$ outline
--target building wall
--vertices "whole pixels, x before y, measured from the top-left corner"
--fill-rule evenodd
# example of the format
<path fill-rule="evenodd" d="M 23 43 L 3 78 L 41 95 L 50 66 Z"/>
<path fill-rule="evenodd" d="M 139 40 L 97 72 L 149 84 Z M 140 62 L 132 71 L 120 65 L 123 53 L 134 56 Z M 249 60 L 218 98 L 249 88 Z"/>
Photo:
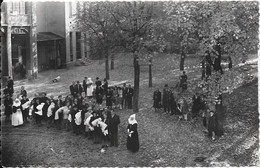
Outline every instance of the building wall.
<path fill-rule="evenodd" d="M 38 70 L 37 65 L 37 57 L 36 34 L 36 27 L 35 6 L 35 2 L 8 2 L 1 3 L 1 25 L 5 33 L 3 34 L 6 46 L 3 56 L 3 62 L 7 61 L 8 66 L 3 67 L 3 74 L 7 74 L 13 78 L 13 62 L 12 60 L 18 57 L 22 58 L 21 53 L 26 60 L 26 69 L 29 73 L 29 77 L 33 78 L 37 77 Z M 24 46 L 23 50 L 21 47 L 23 42 L 20 41 L 26 41 L 26 38 L 29 43 L 26 45 L 22 45 Z M 19 46 L 19 52 L 14 52 Z M 16 41 L 11 37 L 17 38 Z M 21 33 L 24 36 L 20 36 Z"/>
<path fill-rule="evenodd" d="M 37 24 L 37 31 L 40 32 L 52 32 L 65 38 L 65 2 L 36 2 L 36 6 Z"/>

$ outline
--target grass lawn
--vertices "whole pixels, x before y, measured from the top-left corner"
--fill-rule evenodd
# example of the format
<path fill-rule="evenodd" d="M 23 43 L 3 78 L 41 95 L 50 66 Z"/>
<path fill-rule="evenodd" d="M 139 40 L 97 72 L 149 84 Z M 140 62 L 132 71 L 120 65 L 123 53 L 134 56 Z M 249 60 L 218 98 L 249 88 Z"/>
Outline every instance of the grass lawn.
<path fill-rule="evenodd" d="M 257 79 L 246 85 L 238 88 L 230 94 L 224 94 L 224 99 L 226 111 L 224 126 L 225 134 L 222 138 L 214 142 L 210 141 L 204 134 L 201 118 L 186 122 L 182 121 L 178 121 L 178 117 L 165 114 L 161 112 L 156 112 L 151 108 L 152 104 L 152 95 L 155 87 L 163 88 L 164 84 L 168 83 L 171 86 L 175 85 L 180 74 L 178 70 L 179 66 L 179 58 L 173 55 L 164 55 L 153 58 L 153 87 L 148 89 L 148 67 L 141 67 L 140 99 L 139 103 L 140 111 L 137 115 L 138 126 L 140 145 L 140 150 L 134 154 L 126 150 L 127 124 L 127 119 L 133 112 L 129 110 L 115 111 L 119 114 L 121 121 L 119 128 L 119 148 L 109 147 L 105 153 L 100 153 L 101 145 L 95 144 L 82 135 L 77 136 L 70 132 L 48 128 L 44 125 L 40 127 L 29 124 L 16 128 L 12 128 L 10 124 L 2 123 L 2 164 L 6 166 L 19 166 L 23 165 L 42 166 L 156 166 L 217 166 L 221 165 L 242 166 L 247 166 L 259 164 L 259 159 L 257 158 L 259 146 L 258 131 L 258 108 Z M 20 85 L 24 85 L 28 92 L 29 97 L 32 97 L 34 93 L 45 91 L 56 96 L 61 94 L 65 96 L 68 92 L 70 83 L 74 80 L 78 80 L 82 81 L 85 76 L 92 77 L 93 81 L 98 76 L 103 79 L 105 70 L 104 63 L 97 61 L 91 65 L 75 67 L 53 71 L 46 71 L 39 74 L 39 78 L 33 82 L 23 81 L 15 81 L 15 91 L 19 92 Z M 117 56 L 115 63 L 115 70 L 110 71 L 110 83 L 127 80 L 133 83 L 133 71 L 132 58 L 130 54 L 122 54 Z M 200 69 L 195 66 L 199 63 L 197 59 L 192 58 L 186 60 L 185 64 L 188 77 L 190 81 L 200 78 Z M 62 80 L 58 83 L 50 83 L 50 79 L 60 75 Z M 198 163 L 194 161 L 196 157 L 204 157 L 206 161 Z M 253 74 L 257 72 L 257 68 L 253 68 L 247 72 Z"/>

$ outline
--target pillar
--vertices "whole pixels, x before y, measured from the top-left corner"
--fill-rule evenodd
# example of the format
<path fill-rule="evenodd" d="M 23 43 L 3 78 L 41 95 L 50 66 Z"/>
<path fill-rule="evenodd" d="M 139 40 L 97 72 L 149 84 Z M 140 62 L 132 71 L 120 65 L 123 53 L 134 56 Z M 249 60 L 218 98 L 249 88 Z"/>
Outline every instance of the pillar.
<path fill-rule="evenodd" d="M 66 37 L 65 35 L 66 51 L 66 63 L 67 63 L 71 62 L 70 51 L 70 17 L 69 19 L 70 15 L 69 17 L 70 10 L 69 3 L 71 2 L 65 2 L 65 31 Z"/>
<path fill-rule="evenodd" d="M 30 68 L 29 70 L 30 72 L 28 76 L 32 79 L 36 79 L 38 74 L 38 64 L 37 47 L 37 36 L 36 13 L 36 4 L 35 2 L 31 2 L 31 20 L 30 35 L 29 39 L 30 49 Z"/>
<path fill-rule="evenodd" d="M 76 62 L 77 58 L 76 51 L 76 32 L 74 31 L 72 31 L 72 50 L 73 58 L 73 62 Z"/>
<path fill-rule="evenodd" d="M 2 83 L 2 89 L 5 85 L 6 87 L 7 77 L 9 76 L 8 72 L 9 74 L 8 67 L 8 63 L 7 46 L 7 38 L 6 40 L 7 34 L 7 27 L 5 26 L 0 29 L 2 29 L 1 32 L 1 65 L 2 71 L 1 75 Z"/>
<path fill-rule="evenodd" d="M 12 28 L 9 24 L 7 27 L 7 37 L 6 41 L 7 45 L 7 52 L 8 68 L 8 76 L 11 76 L 13 79 L 12 66 L 12 52 L 11 37 L 11 28 Z"/>
<path fill-rule="evenodd" d="M 81 58 L 85 58 L 86 57 L 85 54 L 85 42 L 84 33 L 81 32 Z"/>

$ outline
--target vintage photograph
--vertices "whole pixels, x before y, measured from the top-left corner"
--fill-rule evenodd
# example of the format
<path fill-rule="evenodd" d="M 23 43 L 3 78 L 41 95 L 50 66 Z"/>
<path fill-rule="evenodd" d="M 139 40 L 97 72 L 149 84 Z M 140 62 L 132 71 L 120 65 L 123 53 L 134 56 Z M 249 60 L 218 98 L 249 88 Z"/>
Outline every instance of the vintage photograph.
<path fill-rule="evenodd" d="M 259 157 L 258 66 L 259 34 L 259 1 L 129 1 L 45 0 L 31 1 L 5 0 L 1 4 L 1 151 L 1 166 L 6 167 L 228 167 L 256 167 L 260 166 Z"/>

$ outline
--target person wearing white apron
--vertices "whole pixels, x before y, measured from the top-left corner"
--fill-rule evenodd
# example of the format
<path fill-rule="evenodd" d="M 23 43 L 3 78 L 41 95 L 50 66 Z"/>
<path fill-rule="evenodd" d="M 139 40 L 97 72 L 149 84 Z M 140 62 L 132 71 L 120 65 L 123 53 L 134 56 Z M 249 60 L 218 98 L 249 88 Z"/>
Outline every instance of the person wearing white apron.
<path fill-rule="evenodd" d="M 90 97 L 90 99 L 93 95 L 93 82 L 91 78 L 88 78 L 87 81 L 87 97 Z"/>
<path fill-rule="evenodd" d="M 17 98 L 16 98 L 13 104 L 13 109 L 12 118 L 11 122 L 12 120 L 12 125 L 14 126 L 18 126 L 23 124 L 23 120 L 22 109 L 20 100 Z"/>

